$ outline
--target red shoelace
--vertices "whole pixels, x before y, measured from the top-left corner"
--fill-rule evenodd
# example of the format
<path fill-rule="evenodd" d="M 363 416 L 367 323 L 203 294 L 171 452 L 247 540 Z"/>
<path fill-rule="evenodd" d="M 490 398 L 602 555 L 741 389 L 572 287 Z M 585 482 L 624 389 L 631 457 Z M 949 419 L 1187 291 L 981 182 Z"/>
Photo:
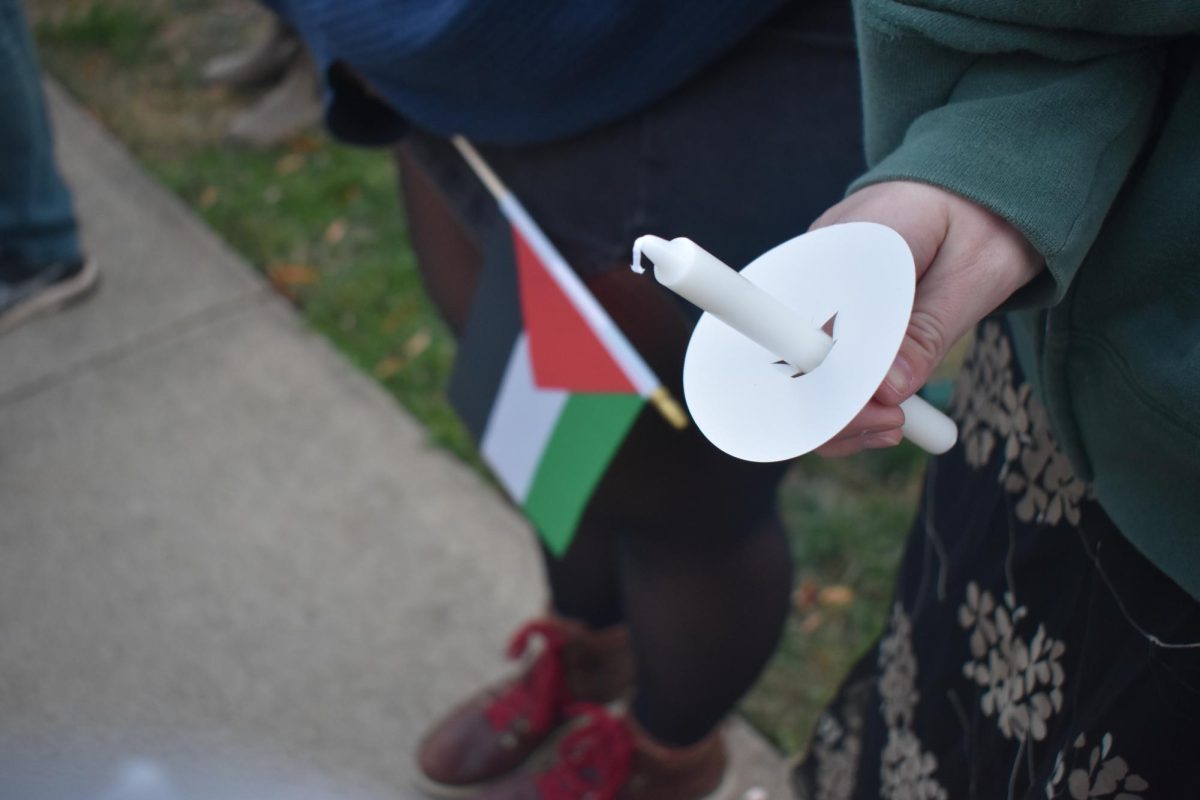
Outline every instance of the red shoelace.
<path fill-rule="evenodd" d="M 523 676 L 491 701 L 485 711 L 489 723 L 497 732 L 506 730 L 517 721 L 523 719 L 529 724 L 526 733 L 537 734 L 548 732 L 558 722 L 560 715 L 571 702 L 561 658 L 561 651 L 568 639 L 560 627 L 547 620 L 534 620 L 521 627 L 510 641 L 507 654 L 509 658 L 516 659 L 524 656 L 534 636 L 541 639 L 542 647 L 536 659 Z"/>
<path fill-rule="evenodd" d="M 557 762 L 547 771 L 537 776 L 536 781 L 541 800 L 614 800 L 628 780 L 631 772 L 634 745 L 631 731 L 625 721 L 610 715 L 603 706 L 591 703 L 574 703 L 567 710 L 569 717 L 587 717 L 585 722 L 572 730 L 565 736 L 559 746 Z"/>

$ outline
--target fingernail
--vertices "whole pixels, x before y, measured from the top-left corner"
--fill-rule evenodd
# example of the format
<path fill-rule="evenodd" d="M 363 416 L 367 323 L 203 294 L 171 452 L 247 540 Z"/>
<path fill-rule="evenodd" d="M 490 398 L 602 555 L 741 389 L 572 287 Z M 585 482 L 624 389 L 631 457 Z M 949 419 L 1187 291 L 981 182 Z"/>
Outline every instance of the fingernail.
<path fill-rule="evenodd" d="M 909 393 L 912 380 L 912 372 L 911 367 L 905 358 L 901 355 L 896 358 L 885 379 L 888 386 L 897 393 L 903 396 Z"/>
<path fill-rule="evenodd" d="M 865 449 L 882 449 L 898 445 L 902 437 L 902 432 L 898 429 L 894 429 L 886 432 L 868 434 L 864 436 L 862 442 Z"/>

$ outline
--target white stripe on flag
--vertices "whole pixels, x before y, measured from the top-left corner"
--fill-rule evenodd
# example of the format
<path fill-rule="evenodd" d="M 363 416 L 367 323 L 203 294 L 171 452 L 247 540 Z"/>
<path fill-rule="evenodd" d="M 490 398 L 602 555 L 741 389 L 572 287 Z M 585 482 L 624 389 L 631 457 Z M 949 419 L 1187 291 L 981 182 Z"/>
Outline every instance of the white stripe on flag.
<path fill-rule="evenodd" d="M 543 454 L 550 440 L 569 395 L 568 391 L 542 389 L 535 385 L 527 333 L 522 332 L 516 341 L 480 443 L 481 452 L 500 482 L 518 504 L 523 504 L 534 478 Z"/>

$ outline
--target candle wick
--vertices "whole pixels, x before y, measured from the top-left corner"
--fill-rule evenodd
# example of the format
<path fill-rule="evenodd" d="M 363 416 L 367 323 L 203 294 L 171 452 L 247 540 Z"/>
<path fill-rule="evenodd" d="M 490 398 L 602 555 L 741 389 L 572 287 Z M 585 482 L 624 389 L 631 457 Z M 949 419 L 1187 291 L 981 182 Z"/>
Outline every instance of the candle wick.
<path fill-rule="evenodd" d="M 638 274 L 644 274 L 645 270 L 642 264 L 642 241 L 640 236 L 633 244 L 632 254 L 631 269 Z"/>

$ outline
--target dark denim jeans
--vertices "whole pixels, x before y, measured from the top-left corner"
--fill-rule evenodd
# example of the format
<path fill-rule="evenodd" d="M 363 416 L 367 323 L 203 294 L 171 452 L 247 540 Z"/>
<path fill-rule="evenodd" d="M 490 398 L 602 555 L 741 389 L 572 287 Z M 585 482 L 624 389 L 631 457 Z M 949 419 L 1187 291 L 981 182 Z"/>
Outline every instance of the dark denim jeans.
<path fill-rule="evenodd" d="M 0 262 L 11 259 L 31 264 L 77 260 L 80 256 L 76 223 L 69 192 L 55 166 L 52 134 L 46 113 L 37 59 L 24 17 L 21 0 L 0 0 Z"/>

